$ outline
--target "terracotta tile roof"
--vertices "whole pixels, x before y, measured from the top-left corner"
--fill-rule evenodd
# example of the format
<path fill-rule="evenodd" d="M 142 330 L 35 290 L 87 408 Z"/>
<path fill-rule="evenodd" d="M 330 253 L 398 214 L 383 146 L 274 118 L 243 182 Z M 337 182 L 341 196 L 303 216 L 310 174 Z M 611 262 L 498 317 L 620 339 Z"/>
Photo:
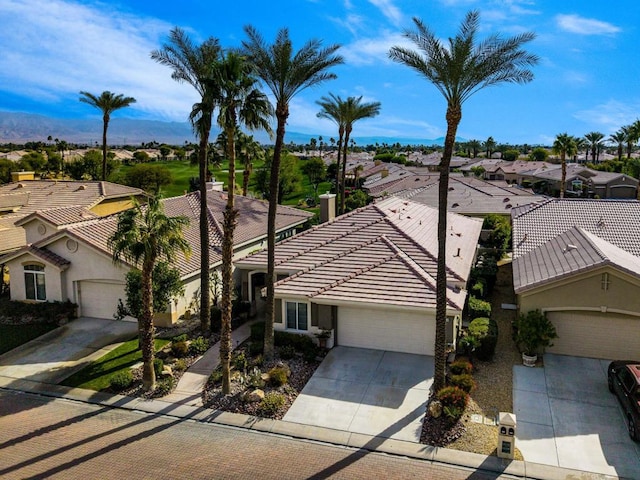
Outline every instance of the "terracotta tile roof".
<path fill-rule="evenodd" d="M 515 259 L 513 265 L 514 288 L 516 293 L 520 293 L 544 284 L 599 267 L 609 265 L 640 278 L 640 258 L 614 245 L 579 227 L 571 227 L 570 229 L 553 238 L 544 244 Z"/>
<path fill-rule="evenodd" d="M 13 258 L 27 253 L 32 255 L 43 261 L 44 261 L 61 269 L 65 269 L 70 265 L 70 261 L 60 256 L 44 247 L 38 247 L 30 244 L 29 246 L 25 246 L 7 255 L 3 258 L 3 262 L 10 257 Z"/>
<path fill-rule="evenodd" d="M 284 280 L 279 283 L 280 292 L 289 293 L 286 288 L 292 288 L 300 294 L 324 298 L 337 295 L 346 298 L 353 294 L 369 301 L 376 301 L 371 283 L 385 284 L 390 296 L 396 295 L 392 291 L 397 288 L 397 296 L 394 301 L 401 302 L 403 282 L 419 282 L 420 295 L 426 295 L 425 299 L 416 298 L 411 301 L 414 306 L 428 301 L 435 284 L 434 280 L 437 269 L 437 210 L 412 202 L 392 197 L 339 217 L 332 222 L 320 225 L 277 244 L 275 253 L 276 271 L 292 274 L 300 273 L 299 277 Z M 469 274 L 482 224 L 480 220 L 449 214 L 448 221 L 450 232 L 447 248 L 448 284 L 464 286 Z M 266 268 L 266 253 L 265 249 L 235 263 L 242 268 Z M 451 287 L 448 299 L 458 306 L 466 293 Z"/>
<path fill-rule="evenodd" d="M 5 212 L 10 212 L 19 209 L 28 204 L 29 198 L 29 192 L 15 192 L 13 193 L 8 193 L 0 194 L 0 213 Z"/>
<path fill-rule="evenodd" d="M 513 236 L 513 256 L 517 258 L 538 247 L 574 226 L 579 227 L 608 242 L 636 256 L 640 256 L 640 202 L 633 200 L 606 199 L 602 200 L 588 199 L 559 199 L 553 198 L 540 203 L 517 207 L 512 212 Z"/>
<path fill-rule="evenodd" d="M 503 161 L 498 165 L 498 169 L 508 174 L 516 174 L 528 171 L 543 169 L 553 168 L 557 165 L 547 162 L 541 161 L 516 160 L 514 161 Z"/>
<path fill-rule="evenodd" d="M 70 206 L 66 207 L 60 207 L 37 211 L 15 222 L 18 226 L 23 225 L 34 218 L 40 218 L 47 221 L 56 226 L 61 226 L 84 221 L 89 219 L 98 218 L 98 215 L 97 215 L 85 207 L 81 206 Z"/>

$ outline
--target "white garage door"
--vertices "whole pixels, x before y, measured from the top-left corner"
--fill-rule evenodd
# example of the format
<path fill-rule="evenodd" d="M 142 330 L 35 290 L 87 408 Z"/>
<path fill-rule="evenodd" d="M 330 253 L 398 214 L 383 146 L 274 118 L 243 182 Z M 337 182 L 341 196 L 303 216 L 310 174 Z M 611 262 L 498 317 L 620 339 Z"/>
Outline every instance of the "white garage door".
<path fill-rule="evenodd" d="M 118 299 L 122 299 L 124 304 L 126 300 L 125 291 L 125 286 L 121 284 L 93 281 L 81 281 L 79 284 L 79 289 L 80 315 L 87 317 L 113 319 L 114 315 L 117 311 Z"/>
<path fill-rule="evenodd" d="M 337 333 L 339 345 L 427 355 L 433 355 L 434 351 L 435 325 L 435 318 L 426 314 L 393 310 L 363 309 L 347 307 L 338 307 Z"/>
<path fill-rule="evenodd" d="M 636 359 L 640 353 L 640 318 L 607 313 L 591 312 L 548 312 L 547 316 L 555 325 L 558 336 L 554 341 L 554 346 L 547 349 L 549 352 L 561 354 L 604 359 Z"/>

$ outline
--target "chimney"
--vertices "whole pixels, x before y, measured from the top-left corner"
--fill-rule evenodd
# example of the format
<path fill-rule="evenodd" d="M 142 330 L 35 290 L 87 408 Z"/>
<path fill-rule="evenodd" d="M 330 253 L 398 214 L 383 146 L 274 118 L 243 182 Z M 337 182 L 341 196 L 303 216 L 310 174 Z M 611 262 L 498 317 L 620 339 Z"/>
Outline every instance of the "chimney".
<path fill-rule="evenodd" d="M 210 182 L 206 182 L 206 189 L 210 191 L 223 191 L 223 187 L 224 183 L 220 181 L 208 181 Z"/>
<path fill-rule="evenodd" d="M 35 172 L 33 171 L 13 171 L 15 172 L 11 172 L 12 182 L 17 182 L 30 180 L 34 180 L 35 178 Z"/>
<path fill-rule="evenodd" d="M 319 196 L 320 202 L 320 222 L 322 223 L 329 222 L 335 219 L 336 209 L 336 195 L 328 193 Z"/>
<path fill-rule="evenodd" d="M 386 178 L 389 174 L 389 172 L 387 168 L 384 168 L 386 169 L 381 170 L 381 178 Z"/>

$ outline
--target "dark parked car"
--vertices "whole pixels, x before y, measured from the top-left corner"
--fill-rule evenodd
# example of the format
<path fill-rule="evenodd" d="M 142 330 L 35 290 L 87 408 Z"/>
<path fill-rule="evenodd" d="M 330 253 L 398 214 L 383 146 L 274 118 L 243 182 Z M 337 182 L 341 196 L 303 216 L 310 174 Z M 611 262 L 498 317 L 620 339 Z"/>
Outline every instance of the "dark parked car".
<path fill-rule="evenodd" d="M 640 441 L 640 362 L 636 361 L 613 361 L 608 368 L 608 386 L 610 391 L 616 394 L 623 408 L 627 421 L 629 434 L 632 439 L 636 441 Z"/>

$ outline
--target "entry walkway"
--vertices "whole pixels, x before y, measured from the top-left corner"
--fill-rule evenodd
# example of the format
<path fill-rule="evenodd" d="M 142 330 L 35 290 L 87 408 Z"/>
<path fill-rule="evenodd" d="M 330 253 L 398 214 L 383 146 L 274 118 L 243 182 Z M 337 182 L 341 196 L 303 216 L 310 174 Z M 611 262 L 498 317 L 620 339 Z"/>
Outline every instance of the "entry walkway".
<path fill-rule="evenodd" d="M 199 407 L 203 405 L 202 398 L 202 391 L 208 379 L 212 372 L 220 363 L 220 343 L 218 342 L 206 351 L 204 355 L 193 364 L 183 375 L 180 379 L 174 391 L 163 399 L 166 401 L 172 403 Z M 255 321 L 246 323 L 232 331 L 232 349 L 234 349 L 248 339 L 251 333 L 251 326 Z"/>

